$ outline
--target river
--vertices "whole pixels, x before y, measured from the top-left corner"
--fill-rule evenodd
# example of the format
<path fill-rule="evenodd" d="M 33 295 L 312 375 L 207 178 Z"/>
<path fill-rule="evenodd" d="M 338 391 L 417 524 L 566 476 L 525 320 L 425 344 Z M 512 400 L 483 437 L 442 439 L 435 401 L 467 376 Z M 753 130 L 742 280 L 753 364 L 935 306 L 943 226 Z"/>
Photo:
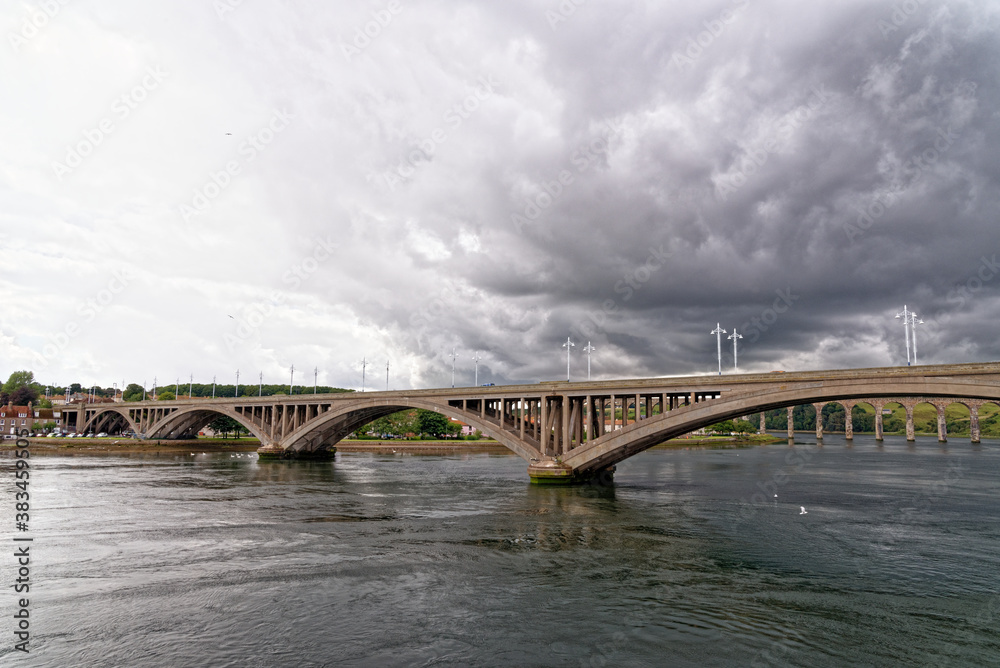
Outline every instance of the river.
<path fill-rule="evenodd" d="M 14 559 L 1 556 L 6 626 L 0 664 L 16 666 L 670 666 L 998 666 L 1000 658 L 1000 443 L 888 438 L 883 446 L 862 435 L 849 447 L 841 436 L 828 435 L 821 447 L 812 439 L 746 449 L 650 450 L 620 464 L 613 485 L 554 488 L 529 486 L 524 461 L 507 454 L 416 455 L 339 453 L 334 463 L 262 462 L 246 454 L 32 458 L 31 653 L 13 652 Z M 14 507 L 12 459 L 4 458 L 3 508 Z"/>

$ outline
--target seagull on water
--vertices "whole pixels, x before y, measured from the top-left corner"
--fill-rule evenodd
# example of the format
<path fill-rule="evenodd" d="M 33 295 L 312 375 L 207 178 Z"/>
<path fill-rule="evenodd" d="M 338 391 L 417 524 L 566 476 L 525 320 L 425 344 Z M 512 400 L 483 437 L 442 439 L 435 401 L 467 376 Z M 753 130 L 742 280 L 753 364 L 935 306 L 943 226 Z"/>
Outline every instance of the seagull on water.
<path fill-rule="evenodd" d="M 805 508 L 801 506 L 800 507 L 800 515 L 808 514 Z"/>

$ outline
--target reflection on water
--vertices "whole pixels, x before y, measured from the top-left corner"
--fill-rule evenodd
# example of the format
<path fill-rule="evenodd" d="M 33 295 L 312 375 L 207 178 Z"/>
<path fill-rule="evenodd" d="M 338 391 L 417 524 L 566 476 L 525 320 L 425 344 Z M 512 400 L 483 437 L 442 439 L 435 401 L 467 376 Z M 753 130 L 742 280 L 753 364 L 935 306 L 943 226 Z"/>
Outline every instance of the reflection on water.
<path fill-rule="evenodd" d="M 17 665 L 44 666 L 562 665 L 785 666 L 1000 664 L 1000 519 L 1000 444 L 892 440 L 880 445 L 860 435 L 852 446 L 829 434 L 820 445 L 813 440 L 738 450 L 650 450 L 619 465 L 613 486 L 541 487 L 528 485 L 524 461 L 496 454 L 405 455 L 340 452 L 335 462 L 283 462 L 215 455 L 161 457 L 43 458 L 33 460 L 33 522 L 39 582 L 33 601 L 33 653 Z"/>

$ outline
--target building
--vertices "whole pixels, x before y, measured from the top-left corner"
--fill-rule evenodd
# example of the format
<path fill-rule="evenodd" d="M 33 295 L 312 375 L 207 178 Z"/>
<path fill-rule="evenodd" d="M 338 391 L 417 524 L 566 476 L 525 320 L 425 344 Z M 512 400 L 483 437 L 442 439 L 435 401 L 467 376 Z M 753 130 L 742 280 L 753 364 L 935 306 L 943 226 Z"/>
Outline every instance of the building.
<path fill-rule="evenodd" d="M 57 429 L 62 429 L 62 420 L 61 411 L 56 409 L 34 408 L 30 401 L 27 406 L 14 406 L 12 402 L 5 406 L 0 407 L 0 434 L 7 436 L 18 435 L 23 429 L 33 433 L 36 424 L 40 428 L 42 424 L 55 423 Z"/>

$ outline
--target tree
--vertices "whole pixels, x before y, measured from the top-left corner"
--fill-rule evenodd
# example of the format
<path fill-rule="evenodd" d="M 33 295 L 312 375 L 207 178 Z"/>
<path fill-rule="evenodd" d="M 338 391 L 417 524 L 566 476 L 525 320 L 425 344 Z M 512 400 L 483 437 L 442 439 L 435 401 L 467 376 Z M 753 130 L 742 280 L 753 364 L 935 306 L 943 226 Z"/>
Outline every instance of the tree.
<path fill-rule="evenodd" d="M 430 411 L 422 410 L 418 410 L 418 426 L 421 433 L 428 434 L 435 437 L 439 437 L 447 433 L 449 420 L 444 416 Z"/>
<path fill-rule="evenodd" d="M 176 398 L 175 394 L 171 391 L 167 390 L 168 391 L 160 391 L 157 396 L 157 399 L 165 401 L 168 400 L 175 400 Z"/>
<path fill-rule="evenodd" d="M 242 425 L 237 421 L 229 416 L 219 415 L 207 426 L 215 432 L 223 434 L 223 438 L 227 438 L 228 433 L 233 432 L 238 439 L 240 433 L 243 429 Z"/>
<path fill-rule="evenodd" d="M 53 408 L 52 402 L 47 398 L 41 398 L 35 403 L 36 407 L 49 409 Z"/>
<path fill-rule="evenodd" d="M 135 383 L 129 383 L 123 393 L 123 400 L 129 402 L 142 400 L 144 395 L 144 391 L 143 387 Z"/>
<path fill-rule="evenodd" d="M 34 382 L 34 376 L 32 371 L 16 371 L 12 373 L 2 387 L 3 391 L 11 395 L 16 391 L 24 387 L 30 387 Z"/>
<path fill-rule="evenodd" d="M 11 393 L 9 400 L 18 406 L 26 406 L 29 402 L 34 403 L 38 397 L 38 392 L 34 387 L 26 385 L 20 387 Z"/>

